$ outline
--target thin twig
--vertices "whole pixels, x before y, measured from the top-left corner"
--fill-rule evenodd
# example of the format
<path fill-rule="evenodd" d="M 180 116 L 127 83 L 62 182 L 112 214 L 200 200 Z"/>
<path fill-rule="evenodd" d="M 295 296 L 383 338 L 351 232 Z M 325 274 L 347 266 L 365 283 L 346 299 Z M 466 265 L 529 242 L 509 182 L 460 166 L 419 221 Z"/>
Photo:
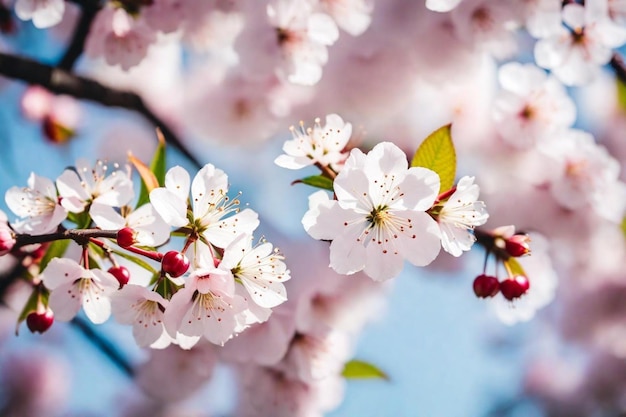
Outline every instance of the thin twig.
<path fill-rule="evenodd" d="M 148 108 L 140 96 L 135 93 L 127 91 L 122 91 L 108 87 L 94 80 L 73 74 L 63 69 L 40 63 L 26 58 L 0 52 L 0 74 L 10 78 L 21 80 L 31 84 L 39 85 L 56 94 L 66 94 L 81 99 L 93 101 L 106 106 L 123 108 L 135 111 L 141 114 L 149 121 L 161 130 L 169 145 L 175 148 L 199 168 L 203 165 L 183 144 L 171 128 Z"/>
<path fill-rule="evenodd" d="M 59 68 L 69 71 L 71 71 L 76 61 L 83 53 L 85 42 L 94 19 L 100 9 L 100 5 L 96 2 L 93 3 L 89 2 L 80 3 L 82 9 L 80 18 L 74 30 L 71 41 L 58 65 Z"/>
<path fill-rule="evenodd" d="M 104 337 L 98 332 L 94 330 L 92 326 L 85 320 L 77 315 L 70 323 L 73 326 L 83 334 L 88 341 L 92 344 L 100 351 L 115 365 L 126 375 L 131 378 L 134 376 L 134 370 L 132 366 L 122 353 L 116 347 L 113 343 Z"/>

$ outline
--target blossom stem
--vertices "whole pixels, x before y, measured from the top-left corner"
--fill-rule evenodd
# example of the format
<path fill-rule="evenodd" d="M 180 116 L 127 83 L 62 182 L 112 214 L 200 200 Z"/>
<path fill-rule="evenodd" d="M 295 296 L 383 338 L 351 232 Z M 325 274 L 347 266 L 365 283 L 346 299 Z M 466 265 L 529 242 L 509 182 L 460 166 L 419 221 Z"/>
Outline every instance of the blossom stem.
<path fill-rule="evenodd" d="M 337 173 L 328 166 L 327 165 L 323 165 L 316 161 L 315 165 L 322 173 L 322 175 L 333 180 L 334 180 L 337 175 Z"/>
<path fill-rule="evenodd" d="M 148 108 L 141 97 L 135 93 L 127 91 L 122 91 L 107 87 L 97 81 L 84 77 L 76 75 L 69 71 L 18 56 L 0 52 L 0 74 L 10 78 L 21 80 L 30 84 L 39 85 L 56 94 L 66 94 L 76 98 L 94 101 L 106 106 L 117 107 L 135 111 L 142 115 L 151 123 L 160 128 L 169 145 L 181 152 L 184 156 L 198 168 L 204 165 L 186 148 L 180 139 L 169 126 Z"/>
<path fill-rule="evenodd" d="M 163 258 L 163 254 L 162 254 L 158 252 L 150 251 L 139 248 L 137 247 L 132 246 L 125 248 L 125 249 L 136 254 L 147 257 L 148 258 L 158 262 L 161 262 Z"/>
<path fill-rule="evenodd" d="M 19 234 L 15 235 L 16 241 L 14 247 L 17 248 L 32 244 L 49 242 L 66 239 L 71 239 L 82 245 L 88 243 L 92 238 L 101 237 L 114 239 L 117 235 L 117 230 L 85 229 L 67 229 L 63 231 L 39 235 Z"/>

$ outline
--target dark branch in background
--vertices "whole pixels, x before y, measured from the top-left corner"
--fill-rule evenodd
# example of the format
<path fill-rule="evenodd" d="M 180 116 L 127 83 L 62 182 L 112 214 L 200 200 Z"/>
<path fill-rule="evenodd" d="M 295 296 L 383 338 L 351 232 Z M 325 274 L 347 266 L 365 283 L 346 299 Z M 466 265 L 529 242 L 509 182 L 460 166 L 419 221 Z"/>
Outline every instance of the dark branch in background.
<path fill-rule="evenodd" d="M 70 95 L 78 99 L 90 100 L 106 106 L 122 108 L 135 111 L 141 114 L 151 123 L 160 128 L 168 144 L 175 148 L 199 168 L 202 166 L 196 158 L 182 143 L 178 137 L 165 122 L 164 122 L 147 107 L 141 97 L 135 93 L 113 89 L 91 79 L 73 74 L 68 71 L 25 58 L 4 53 L 0 53 L 0 74 L 10 78 L 21 80 L 31 84 L 39 85 L 54 93 Z"/>
<path fill-rule="evenodd" d="M 85 320 L 77 315 L 70 323 L 70 324 L 82 333 L 90 343 L 92 343 L 99 350 L 114 364 L 124 373 L 131 378 L 134 376 L 134 369 L 121 352 L 117 349 L 115 345 L 99 333 Z"/>
<path fill-rule="evenodd" d="M 84 49 L 84 45 L 94 19 L 101 7 L 98 1 L 76 1 L 82 8 L 81 16 L 74 30 L 71 41 L 58 65 L 58 68 L 71 71 L 76 61 L 82 54 Z"/>
<path fill-rule="evenodd" d="M 610 61 L 610 65 L 615 72 L 616 76 L 622 83 L 626 84 L 626 64 L 623 57 L 617 53 L 614 53 Z"/>

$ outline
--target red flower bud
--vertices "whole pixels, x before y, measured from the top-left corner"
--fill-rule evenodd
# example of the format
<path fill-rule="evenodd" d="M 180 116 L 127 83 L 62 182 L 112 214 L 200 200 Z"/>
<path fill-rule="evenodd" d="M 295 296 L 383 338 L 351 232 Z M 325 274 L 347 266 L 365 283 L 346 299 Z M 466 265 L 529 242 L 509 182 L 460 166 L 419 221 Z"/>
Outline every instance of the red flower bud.
<path fill-rule="evenodd" d="M 52 310 L 48 309 L 43 312 L 34 311 L 27 315 L 26 321 L 28 329 L 33 333 L 38 332 L 43 333 L 50 328 L 53 323 L 54 319 L 54 315 Z"/>
<path fill-rule="evenodd" d="M 184 274 L 188 270 L 190 265 L 189 261 L 185 255 L 179 252 L 175 251 L 170 251 L 165 253 L 162 260 L 162 270 L 168 274 L 172 277 L 178 277 Z"/>
<path fill-rule="evenodd" d="M 120 288 L 127 284 L 129 281 L 131 276 L 129 271 L 126 267 L 122 266 L 114 266 L 110 268 L 109 268 L 107 272 L 108 272 L 114 276 L 118 281 L 120 285 Z"/>
<path fill-rule="evenodd" d="M 511 301 L 515 299 L 519 298 L 527 292 L 530 286 L 529 282 L 526 276 L 522 275 L 516 275 L 505 280 L 500 283 L 500 289 L 503 295 L 506 299 Z"/>
<path fill-rule="evenodd" d="M 530 253 L 530 244 L 529 246 L 530 239 L 528 235 L 522 234 L 516 234 L 506 239 L 505 244 L 505 249 L 508 254 L 513 257 L 519 257 Z"/>
<path fill-rule="evenodd" d="M 497 278 L 493 276 L 489 276 L 484 274 L 482 274 L 475 278 L 473 285 L 473 289 L 477 297 L 482 298 L 486 298 L 495 296 L 499 292 L 500 288 L 500 284 Z"/>
<path fill-rule="evenodd" d="M 136 243 L 136 238 L 135 240 L 136 233 L 133 229 L 129 227 L 125 227 L 118 231 L 117 236 L 117 242 L 119 246 L 123 248 L 127 248 L 131 246 Z"/>

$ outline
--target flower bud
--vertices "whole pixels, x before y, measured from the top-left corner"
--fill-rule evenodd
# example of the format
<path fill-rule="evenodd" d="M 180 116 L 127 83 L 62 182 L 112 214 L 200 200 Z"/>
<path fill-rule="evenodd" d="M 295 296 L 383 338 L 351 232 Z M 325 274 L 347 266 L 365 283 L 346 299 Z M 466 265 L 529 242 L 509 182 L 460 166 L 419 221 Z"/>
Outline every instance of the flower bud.
<path fill-rule="evenodd" d="M 118 281 L 120 285 L 120 288 L 127 284 L 129 282 L 130 278 L 130 273 L 126 267 L 122 266 L 114 266 L 110 268 L 109 268 L 107 272 L 113 275 Z"/>
<path fill-rule="evenodd" d="M 180 252 L 174 251 L 170 251 L 165 253 L 162 260 L 162 270 L 174 278 L 178 277 L 182 275 L 188 270 L 190 265 L 189 261 L 185 255 Z"/>
<path fill-rule="evenodd" d="M 0 224 L 0 256 L 1 256 L 7 253 L 12 249 L 16 242 L 15 236 L 6 224 Z"/>
<path fill-rule="evenodd" d="M 477 297 L 482 298 L 486 298 L 495 296 L 499 292 L 500 288 L 500 284 L 497 278 L 493 276 L 489 276 L 484 274 L 482 274 L 475 278 L 473 285 L 473 290 Z"/>
<path fill-rule="evenodd" d="M 119 246 L 123 248 L 127 248 L 133 245 L 137 242 L 135 238 L 137 233 L 133 229 L 129 227 L 125 227 L 118 231 L 117 236 L 117 242 Z"/>
<path fill-rule="evenodd" d="M 49 329 L 53 323 L 54 319 L 54 315 L 52 311 L 48 308 L 43 312 L 34 311 L 29 314 L 26 319 L 27 326 L 29 330 L 33 333 L 38 332 L 43 333 Z"/>
<path fill-rule="evenodd" d="M 519 257 L 530 253 L 530 244 L 529 246 L 530 238 L 528 235 L 522 234 L 516 234 L 506 239 L 505 244 L 505 249 L 508 254 L 513 257 Z"/>
<path fill-rule="evenodd" d="M 500 289 L 503 295 L 506 299 L 511 301 L 515 299 L 519 298 L 527 292 L 530 286 L 529 282 L 527 277 L 523 275 L 516 275 L 505 280 L 500 283 Z"/>

